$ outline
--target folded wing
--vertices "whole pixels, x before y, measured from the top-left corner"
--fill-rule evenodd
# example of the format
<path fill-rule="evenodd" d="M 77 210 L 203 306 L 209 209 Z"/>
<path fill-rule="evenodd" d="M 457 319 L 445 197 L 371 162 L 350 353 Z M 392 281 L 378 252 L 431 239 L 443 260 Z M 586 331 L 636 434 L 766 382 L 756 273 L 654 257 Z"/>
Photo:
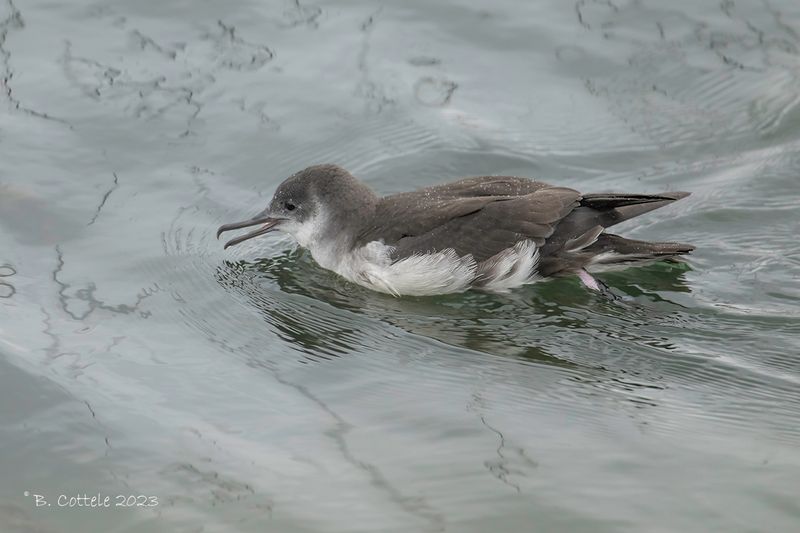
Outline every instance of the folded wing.
<path fill-rule="evenodd" d="M 359 238 L 362 243 L 381 240 L 395 248 L 391 258 L 398 260 L 416 255 L 451 250 L 459 256 L 471 255 L 479 265 L 525 240 L 534 243 L 538 249 L 539 271 L 544 276 L 581 269 L 602 257 L 603 262 L 642 260 L 652 257 L 666 257 L 687 253 L 693 247 L 676 243 L 648 243 L 630 240 L 604 233 L 605 229 L 618 223 L 671 203 L 689 194 L 680 192 L 651 195 L 603 193 L 583 195 L 577 191 L 523 178 L 501 176 L 469 178 L 456 182 L 386 197 L 378 207 L 374 222 Z"/>
<path fill-rule="evenodd" d="M 524 240 L 531 240 L 539 247 L 543 246 L 561 220 L 579 205 L 580 193 L 571 189 L 551 186 L 531 181 L 537 185 L 534 192 L 516 196 L 506 195 L 433 197 L 408 198 L 409 202 L 389 202 L 391 209 L 399 212 L 383 212 L 378 217 L 378 225 L 382 219 L 395 221 L 391 228 L 375 228 L 372 237 L 384 239 L 385 243 L 395 247 L 394 258 L 399 259 L 413 255 L 452 249 L 460 256 L 471 254 L 477 262 L 481 262 Z"/>

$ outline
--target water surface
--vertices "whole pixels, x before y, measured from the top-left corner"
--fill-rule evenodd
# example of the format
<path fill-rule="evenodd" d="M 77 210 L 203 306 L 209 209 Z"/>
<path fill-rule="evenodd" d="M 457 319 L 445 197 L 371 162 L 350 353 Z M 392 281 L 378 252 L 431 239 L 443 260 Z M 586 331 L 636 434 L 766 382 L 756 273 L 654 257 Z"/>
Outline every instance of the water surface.
<path fill-rule="evenodd" d="M 800 342 L 800 3 L 788 0 L 733 2 L 578 1 L 298 2 L 4 1 L 0 5 L 0 66 L 3 82 L 0 140 L 0 528 L 5 532 L 183 532 L 790 531 L 800 529 Z M 627 237 L 693 242 L 698 248 L 687 265 L 662 264 L 602 276 L 622 299 L 609 302 L 565 278 L 500 296 L 473 293 L 436 298 L 393 298 L 353 286 L 319 267 L 285 238 L 265 238 L 225 251 L 213 235 L 217 226 L 261 210 L 282 178 L 320 161 L 341 164 L 384 194 L 477 174 L 520 174 L 589 192 L 689 190 L 693 196 L 620 227 Z M 58 507 L 57 497 L 84 494 L 156 496 L 158 506 L 108 509 Z M 53 504 L 36 507 L 36 493 Z"/>

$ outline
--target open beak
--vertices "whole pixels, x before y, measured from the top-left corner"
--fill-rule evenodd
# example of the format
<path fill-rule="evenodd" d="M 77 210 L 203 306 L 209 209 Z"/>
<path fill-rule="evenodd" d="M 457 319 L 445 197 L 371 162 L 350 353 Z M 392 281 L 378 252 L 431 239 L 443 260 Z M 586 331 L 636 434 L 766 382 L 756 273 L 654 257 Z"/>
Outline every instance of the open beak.
<path fill-rule="evenodd" d="M 276 229 L 275 227 L 285 219 L 270 217 L 260 213 L 253 218 L 245 221 L 227 224 L 220 226 L 217 232 L 217 239 L 224 232 L 249 227 L 260 224 L 264 225 L 257 229 L 244 234 L 229 241 L 224 245 L 224 249 L 233 246 L 250 239 L 270 232 Z"/>

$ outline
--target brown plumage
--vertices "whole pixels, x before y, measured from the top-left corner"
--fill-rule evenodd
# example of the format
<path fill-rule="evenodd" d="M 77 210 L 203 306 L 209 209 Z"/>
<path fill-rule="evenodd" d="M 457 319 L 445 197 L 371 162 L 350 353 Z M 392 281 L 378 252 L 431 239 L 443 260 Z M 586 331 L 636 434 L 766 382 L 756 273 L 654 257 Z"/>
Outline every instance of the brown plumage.
<path fill-rule="evenodd" d="M 585 270 L 676 258 L 695 248 L 682 243 L 637 241 L 604 232 L 609 227 L 688 196 L 686 192 L 661 193 L 656 195 L 603 193 L 588 194 L 521 177 L 505 176 L 479 176 L 409 192 L 380 197 L 344 169 L 335 165 L 319 165 L 305 169 L 285 180 L 278 188 L 269 206 L 252 220 L 222 226 L 218 233 L 264 223 L 263 227 L 228 242 L 226 247 L 277 229 L 293 235 L 301 246 L 308 248 L 319 264 L 357 283 L 392 294 L 434 294 L 463 291 L 473 286 L 501 292 L 544 277 L 576 273 L 591 287 L 598 287 Z"/>
<path fill-rule="evenodd" d="M 668 258 L 690 252 L 694 247 L 686 244 L 637 241 L 603 233 L 606 228 L 688 196 L 688 192 L 672 192 L 653 195 L 604 193 L 583 195 L 575 190 L 519 177 L 507 176 L 481 176 L 384 197 L 378 201 L 372 224 L 364 228 L 359 236 L 360 244 L 379 239 L 395 247 L 393 257 L 398 260 L 414 254 L 429 253 L 451 247 L 459 255 L 471 254 L 478 264 L 523 240 L 531 239 L 540 249 L 539 275 L 547 276 L 571 272 L 585 267 L 602 254 L 606 254 L 602 264 L 627 263 Z"/>

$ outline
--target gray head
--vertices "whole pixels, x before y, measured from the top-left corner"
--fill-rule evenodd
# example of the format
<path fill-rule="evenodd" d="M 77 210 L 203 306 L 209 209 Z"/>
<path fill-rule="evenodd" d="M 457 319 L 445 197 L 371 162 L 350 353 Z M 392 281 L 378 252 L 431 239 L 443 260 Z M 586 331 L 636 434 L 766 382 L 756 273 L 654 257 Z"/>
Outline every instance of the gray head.
<path fill-rule="evenodd" d="M 312 166 L 294 174 L 280 184 L 267 208 L 250 220 L 223 225 L 218 230 L 217 237 L 226 231 L 264 224 L 260 228 L 233 239 L 225 244 L 225 248 L 277 229 L 293 236 L 300 245 L 312 249 L 322 242 L 335 242 L 341 245 L 350 245 L 356 236 L 355 231 L 361 222 L 373 213 L 377 198 L 371 189 L 359 181 L 346 170 L 332 163 Z"/>

